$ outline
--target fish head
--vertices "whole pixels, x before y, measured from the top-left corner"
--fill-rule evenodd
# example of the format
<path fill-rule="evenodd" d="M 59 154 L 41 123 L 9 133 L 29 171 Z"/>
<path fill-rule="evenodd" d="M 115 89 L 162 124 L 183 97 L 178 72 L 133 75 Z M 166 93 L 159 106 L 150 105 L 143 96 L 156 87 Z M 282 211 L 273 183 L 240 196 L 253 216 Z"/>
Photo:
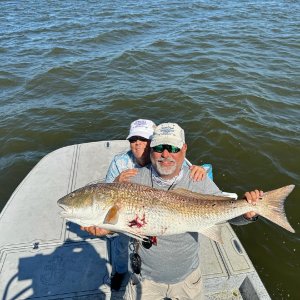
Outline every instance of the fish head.
<path fill-rule="evenodd" d="M 63 209 L 60 214 L 64 218 L 78 224 L 82 226 L 90 226 L 97 225 L 103 217 L 104 209 L 104 203 L 99 201 L 99 197 L 95 198 L 95 193 L 93 193 L 93 187 L 83 187 L 66 195 L 58 200 L 57 204 Z"/>

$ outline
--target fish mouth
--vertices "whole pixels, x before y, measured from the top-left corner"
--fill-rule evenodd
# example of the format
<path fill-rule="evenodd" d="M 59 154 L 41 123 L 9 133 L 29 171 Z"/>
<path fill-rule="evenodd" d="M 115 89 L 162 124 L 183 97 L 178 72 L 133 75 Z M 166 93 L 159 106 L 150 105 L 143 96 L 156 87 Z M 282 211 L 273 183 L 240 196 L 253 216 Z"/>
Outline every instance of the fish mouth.
<path fill-rule="evenodd" d="M 57 204 L 63 209 L 60 213 L 61 216 L 65 218 L 67 218 L 71 216 L 72 214 L 72 210 L 68 209 L 70 208 L 65 205 L 60 203 Z"/>
<path fill-rule="evenodd" d="M 60 215 L 65 218 L 72 216 L 71 215 L 68 211 L 64 210 L 60 212 Z"/>
<path fill-rule="evenodd" d="M 92 222 L 89 220 L 84 220 L 86 219 L 79 217 L 81 216 L 75 216 L 73 215 L 71 210 L 64 210 L 60 212 L 60 216 L 67 221 L 77 224 L 81 226 L 93 226 L 93 222 Z"/>
<path fill-rule="evenodd" d="M 83 216 L 79 213 L 73 210 L 73 208 L 62 204 L 59 204 L 59 205 L 63 210 L 59 213 L 62 218 L 67 220 L 68 221 L 72 221 L 70 222 L 76 223 L 82 226 L 91 226 L 91 224 L 94 224 L 89 220 L 85 220 L 84 216 Z"/>

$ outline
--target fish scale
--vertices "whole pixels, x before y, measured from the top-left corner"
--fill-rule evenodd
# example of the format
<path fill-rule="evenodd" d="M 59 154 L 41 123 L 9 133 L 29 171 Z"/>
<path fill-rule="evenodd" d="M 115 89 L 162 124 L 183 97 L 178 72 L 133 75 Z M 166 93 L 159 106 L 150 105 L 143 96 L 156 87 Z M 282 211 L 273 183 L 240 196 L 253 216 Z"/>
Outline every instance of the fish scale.
<path fill-rule="evenodd" d="M 147 236 L 155 236 L 176 234 L 186 232 L 200 232 L 216 240 L 220 241 L 219 233 L 215 230 L 215 225 L 251 211 L 255 212 L 289 231 L 294 232 L 285 215 L 284 208 L 284 201 L 294 188 L 294 184 L 264 193 L 263 197 L 254 206 L 243 199 L 235 200 L 220 196 L 201 194 L 182 189 L 175 189 L 171 191 L 165 191 L 141 185 L 130 183 L 99 183 L 78 189 L 58 200 L 58 205 L 63 208 L 61 215 L 67 219 L 83 226 L 96 226 L 118 232 L 123 232 L 143 239 Z"/>

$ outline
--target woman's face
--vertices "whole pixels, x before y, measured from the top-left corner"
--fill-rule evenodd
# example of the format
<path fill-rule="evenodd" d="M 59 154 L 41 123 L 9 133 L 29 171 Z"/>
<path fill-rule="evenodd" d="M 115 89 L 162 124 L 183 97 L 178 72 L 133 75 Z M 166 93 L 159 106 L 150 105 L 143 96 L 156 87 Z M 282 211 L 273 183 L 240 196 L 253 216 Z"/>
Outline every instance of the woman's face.
<path fill-rule="evenodd" d="M 150 140 L 146 139 L 142 137 L 136 136 L 132 136 L 134 137 L 129 138 L 130 146 L 130 148 L 137 161 L 141 166 L 145 166 L 146 164 L 150 163 Z"/>

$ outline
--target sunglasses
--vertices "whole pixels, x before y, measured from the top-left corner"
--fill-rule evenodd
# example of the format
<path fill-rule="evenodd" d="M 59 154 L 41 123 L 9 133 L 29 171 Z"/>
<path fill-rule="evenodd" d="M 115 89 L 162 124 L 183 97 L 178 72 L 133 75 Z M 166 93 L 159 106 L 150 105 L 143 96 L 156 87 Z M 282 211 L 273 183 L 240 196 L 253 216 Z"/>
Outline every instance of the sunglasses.
<path fill-rule="evenodd" d="M 158 145 L 153 147 L 152 148 L 154 152 L 162 153 L 165 149 L 170 153 L 178 153 L 181 149 L 177 147 L 170 145 L 164 144 L 160 144 L 162 145 Z"/>
<path fill-rule="evenodd" d="M 139 257 L 138 253 L 131 253 L 130 256 L 130 262 L 132 271 L 136 274 L 140 274 L 141 272 L 141 264 L 142 264 L 140 256 Z"/>
<path fill-rule="evenodd" d="M 132 270 L 135 274 L 140 274 L 141 272 L 141 268 L 142 262 L 140 257 L 138 253 L 134 251 L 134 252 L 130 254 L 130 262 Z M 157 243 L 156 237 L 148 237 L 148 240 L 146 240 L 142 242 L 142 246 L 147 249 L 150 249 L 154 243 L 155 246 Z"/>
<path fill-rule="evenodd" d="M 138 140 L 144 142 L 150 141 L 149 140 L 143 137 L 135 136 L 133 137 L 132 137 L 128 139 L 130 143 L 134 143 L 138 141 Z"/>

